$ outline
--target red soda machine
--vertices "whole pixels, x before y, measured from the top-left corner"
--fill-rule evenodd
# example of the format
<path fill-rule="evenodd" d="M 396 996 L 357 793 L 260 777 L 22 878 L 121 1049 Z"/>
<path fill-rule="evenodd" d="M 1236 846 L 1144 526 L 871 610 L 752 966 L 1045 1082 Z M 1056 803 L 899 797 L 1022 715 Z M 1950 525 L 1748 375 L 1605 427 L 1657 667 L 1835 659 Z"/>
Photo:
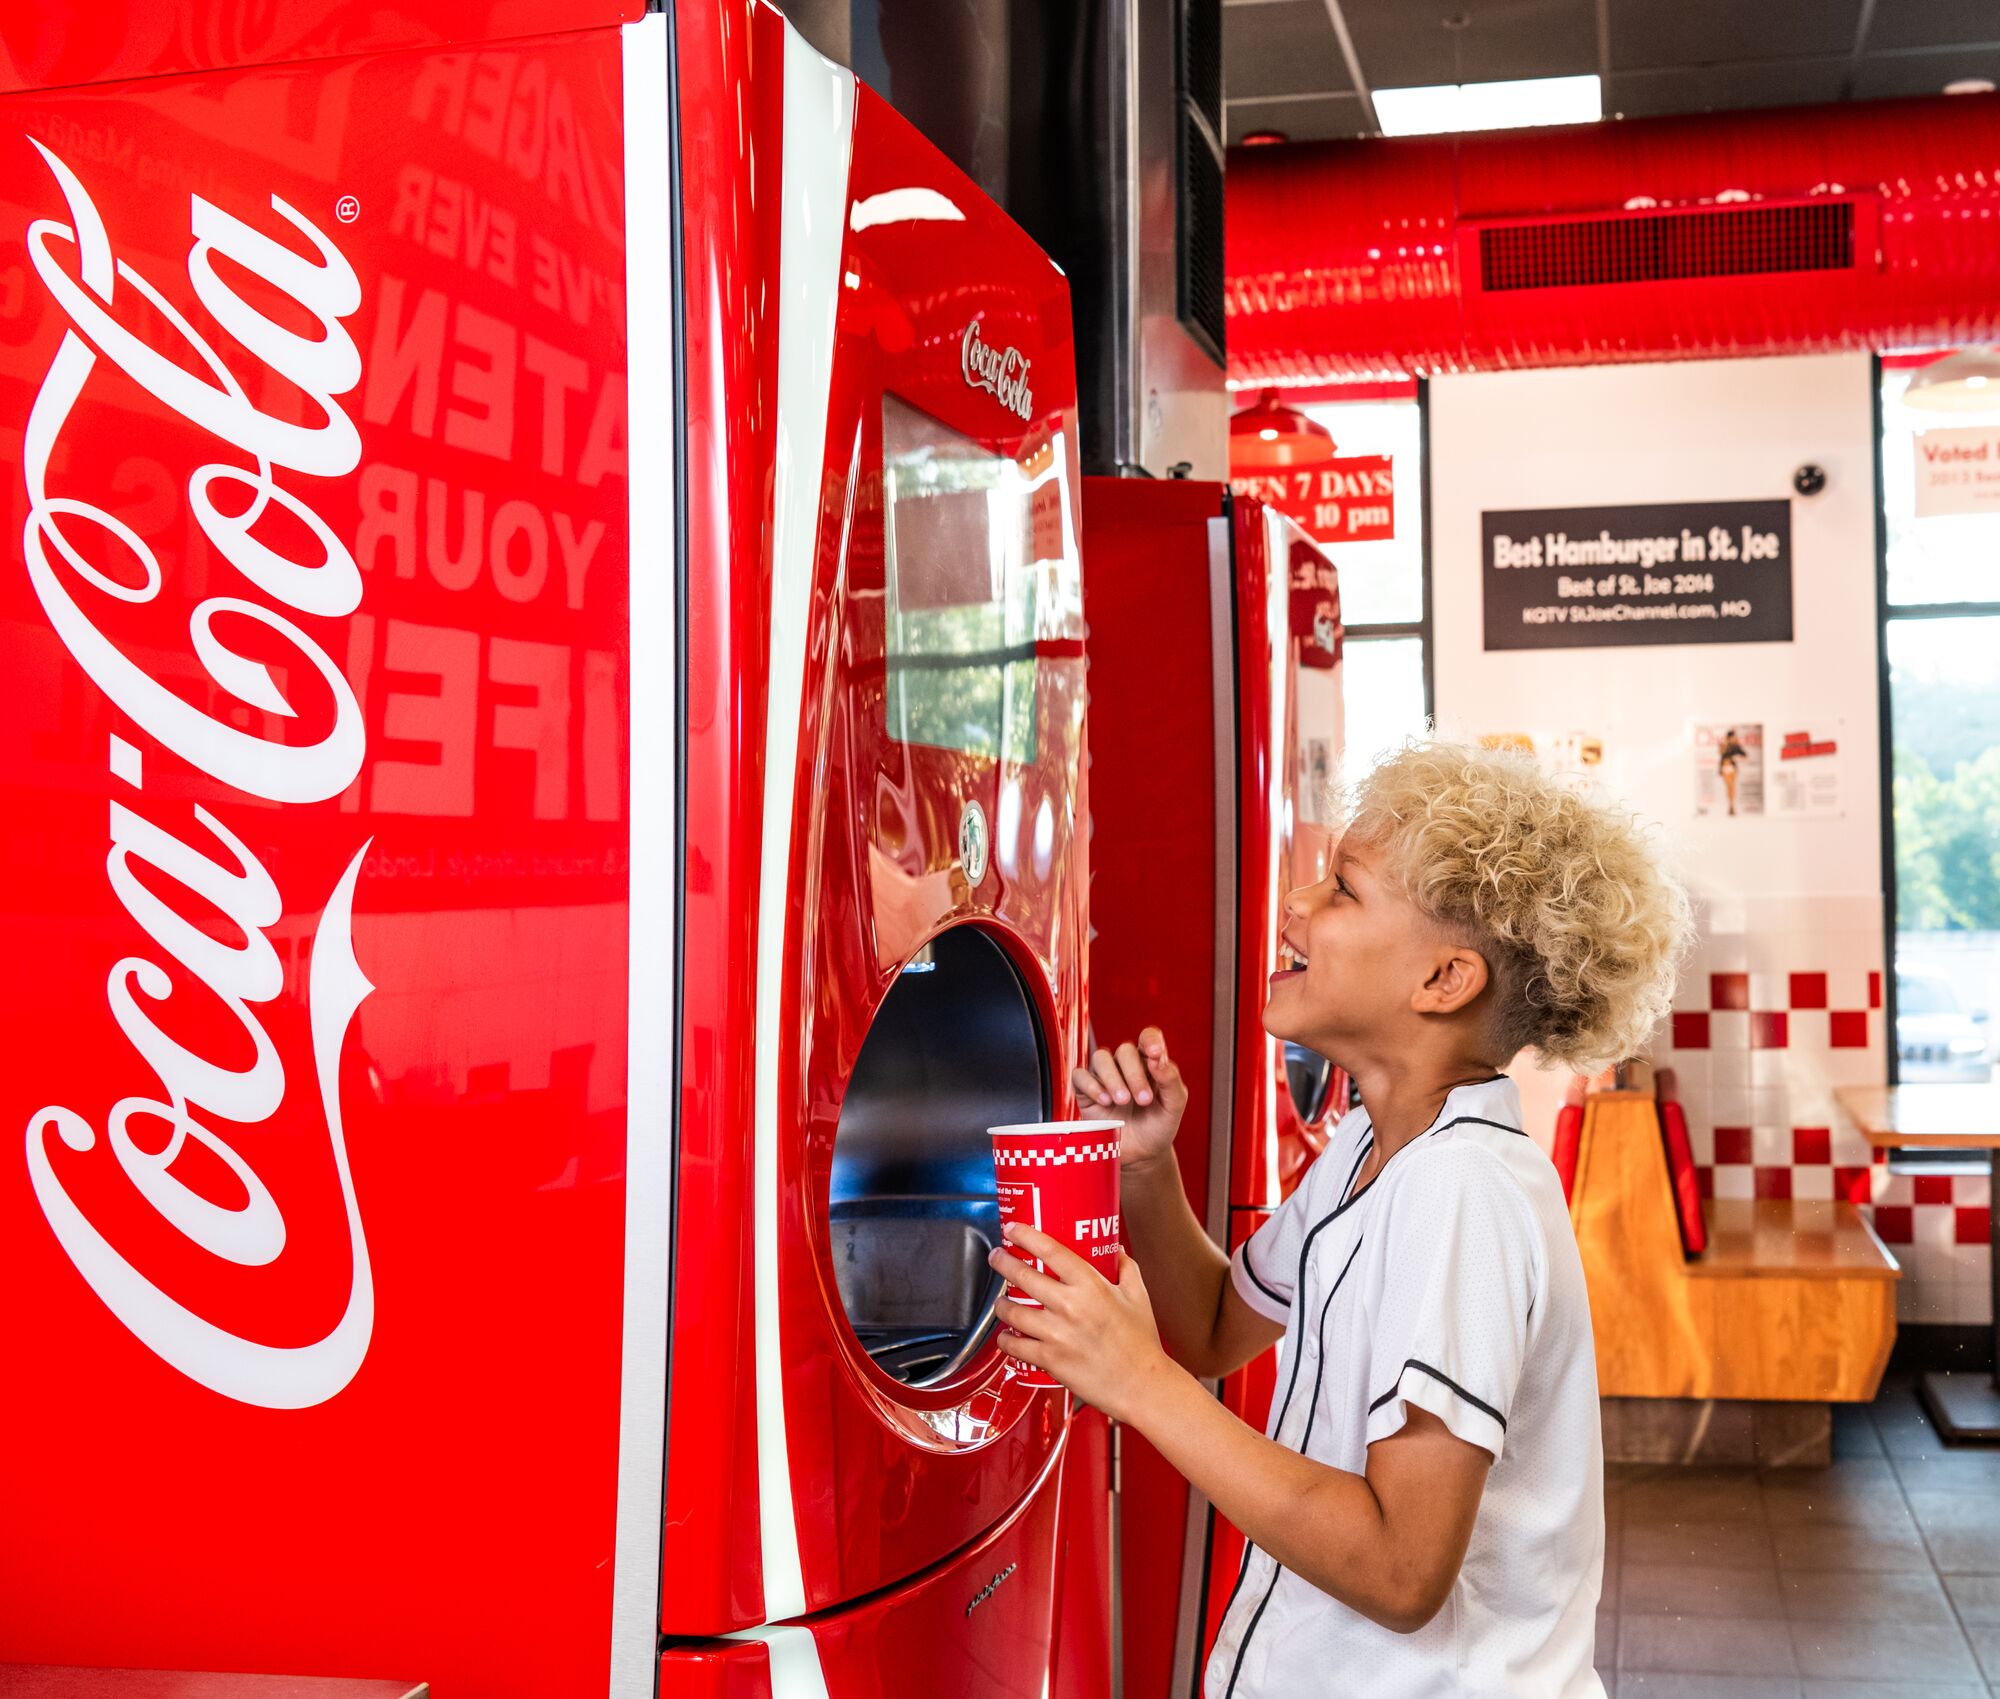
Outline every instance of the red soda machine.
<path fill-rule="evenodd" d="M 1074 373 L 1067 288 L 1056 268 L 913 129 L 755 0 L 292 1 L 274 8 L 106 2 L 0 13 L 0 463 L 8 842 L 5 1120 L 15 1142 L 0 1167 L 0 1351 L 8 1381 L 0 1494 L 0 1661 L 428 1680 L 434 1699 L 1103 1694 L 1109 1682 L 1109 1482 L 1102 1420 L 1008 1379 L 993 1340 L 991 1123 L 1069 1114 L 1085 1001 L 1084 697 Z"/>
<path fill-rule="evenodd" d="M 1319 1057 L 1266 1035 L 1259 1020 L 1277 956 L 1285 893 L 1322 877 L 1331 840 L 1327 786 L 1340 759 L 1340 618 L 1335 570 L 1319 547 L 1280 512 L 1217 483 L 1092 478 L 1085 482 L 1085 607 L 1091 633 L 1092 945 L 1091 1019 L 1096 1042 L 1114 1045 L 1157 1023 L 1186 1078 L 1191 1101 L 1175 1148 L 1189 1200 L 1217 1243 L 1232 1248 L 1261 1225 L 1320 1149 L 1346 1098 L 1346 1079 Z M 1243 1539 L 1139 1435 L 1118 1430 L 1121 1688 L 1126 1699 L 1191 1699 L 1243 1556 Z M 1276 1373 L 1270 1353 L 1216 1388 L 1231 1410 L 1262 1430 Z"/>

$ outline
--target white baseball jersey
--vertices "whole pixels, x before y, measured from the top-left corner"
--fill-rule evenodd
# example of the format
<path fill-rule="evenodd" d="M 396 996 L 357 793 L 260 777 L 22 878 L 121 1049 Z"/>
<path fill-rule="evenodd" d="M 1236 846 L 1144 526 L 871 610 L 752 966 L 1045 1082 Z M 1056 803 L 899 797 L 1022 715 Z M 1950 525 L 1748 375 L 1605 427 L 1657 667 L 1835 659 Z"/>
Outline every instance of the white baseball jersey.
<path fill-rule="evenodd" d="M 1232 1258 L 1232 1281 L 1251 1308 L 1286 1326 L 1268 1435 L 1323 1464 L 1363 1474 L 1369 1445 L 1399 1431 L 1413 1405 L 1494 1456 L 1463 1567 L 1442 1611 L 1416 1634 L 1400 1635 L 1365 1618 L 1250 1547 L 1205 1674 L 1206 1699 L 1292 1699 L 1316 1694 L 1395 1699 L 1602 1699 L 1592 1657 L 1604 1548 L 1601 1423 L 1586 1288 L 1560 1182 L 1550 1161 L 1525 1134 L 1515 1085 L 1502 1078 L 1453 1090 L 1432 1128 L 1397 1152 L 1369 1185 L 1354 1186 L 1374 1139 L 1365 1108 L 1344 1117 L 1292 1196 Z"/>

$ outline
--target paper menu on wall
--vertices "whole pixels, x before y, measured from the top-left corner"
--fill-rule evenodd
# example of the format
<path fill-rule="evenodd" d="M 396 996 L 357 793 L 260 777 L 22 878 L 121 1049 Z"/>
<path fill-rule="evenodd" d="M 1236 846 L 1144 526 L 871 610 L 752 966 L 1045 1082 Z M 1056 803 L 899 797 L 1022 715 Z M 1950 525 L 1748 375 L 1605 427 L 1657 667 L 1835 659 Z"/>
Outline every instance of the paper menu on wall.
<path fill-rule="evenodd" d="M 1809 730 L 1787 730 L 1780 735 L 1775 759 L 1766 762 L 1770 812 L 1775 815 L 1814 818 L 1835 818 L 1843 813 L 1842 764 L 1842 741 L 1839 722 Z"/>

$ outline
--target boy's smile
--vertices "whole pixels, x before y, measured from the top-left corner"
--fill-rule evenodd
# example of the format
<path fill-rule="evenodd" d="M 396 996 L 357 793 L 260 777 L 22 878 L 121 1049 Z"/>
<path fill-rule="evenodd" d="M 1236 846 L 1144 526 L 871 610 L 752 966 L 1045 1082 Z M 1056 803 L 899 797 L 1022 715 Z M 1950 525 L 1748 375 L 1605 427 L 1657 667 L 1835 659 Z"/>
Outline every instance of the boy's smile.
<path fill-rule="evenodd" d="M 1324 880 L 1291 892 L 1286 901 L 1279 970 L 1272 975 L 1262 1024 L 1274 1037 L 1299 1043 L 1353 1070 L 1384 1051 L 1406 1053 L 1419 1028 L 1437 1026 L 1427 1015 L 1464 1010 L 1486 984 L 1485 964 L 1425 915 L 1384 868 L 1382 847 L 1349 830 L 1336 845 Z"/>
<path fill-rule="evenodd" d="M 1394 922 L 1398 895 L 1379 881 L 1371 847 L 1349 834 L 1336 847 L 1325 879 L 1294 891 L 1286 899 L 1279 968 L 1272 976 L 1263 1022 L 1272 1035 L 1316 1048 L 1337 1038 L 1363 1010 L 1354 1005 L 1379 1003 L 1386 988 L 1386 971 L 1400 955 Z M 1370 962 L 1372 970 L 1364 976 L 1352 971 L 1357 963 Z"/>

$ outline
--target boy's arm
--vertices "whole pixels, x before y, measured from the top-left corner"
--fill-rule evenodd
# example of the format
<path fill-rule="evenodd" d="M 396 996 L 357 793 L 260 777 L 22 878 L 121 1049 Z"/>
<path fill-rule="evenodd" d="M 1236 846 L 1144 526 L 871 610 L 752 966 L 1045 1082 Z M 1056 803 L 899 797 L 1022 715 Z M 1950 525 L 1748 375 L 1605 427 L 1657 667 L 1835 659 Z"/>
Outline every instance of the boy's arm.
<path fill-rule="evenodd" d="M 1323 1465 L 1256 1433 L 1211 1397 L 1185 1368 L 1162 1354 L 1145 1281 L 1135 1260 L 1124 1256 L 1115 1287 L 1059 1242 L 1030 1228 L 1008 1227 L 1009 1251 L 994 1253 L 994 1267 L 1044 1307 L 1029 1310 L 1003 1298 L 999 1315 L 1012 1331 L 999 1340 L 1005 1353 L 1054 1373 L 1082 1399 L 1138 1430 L 1257 1545 L 1323 1591 L 1394 1631 L 1410 1633 L 1430 1620 L 1448 1595 L 1462 1563 L 1492 1457 L 1488 1451 L 1452 1434 L 1441 1419 L 1410 1401 L 1402 1426 L 1370 1446 L 1365 1476 Z M 1041 1259 L 1049 1272 L 1041 1273 L 1008 1252 Z"/>
<path fill-rule="evenodd" d="M 1318 1463 L 1257 1433 L 1215 1401 L 1190 1377 L 1165 1363 L 1166 1371 L 1136 1395 L 1117 1418 L 1136 1428 L 1254 1544 L 1312 1585 L 1393 1632 L 1412 1633 L 1433 1619 L 1450 1593 L 1465 1556 L 1492 1458 L 1486 1451 L 1454 1436 L 1437 1417 L 1412 1405 L 1402 1429 L 1368 1448 L 1365 1476 Z"/>
<path fill-rule="evenodd" d="M 1215 1379 L 1233 1372 L 1282 1337 L 1282 1325 L 1265 1319 L 1242 1300 L 1229 1276 L 1229 1257 L 1215 1245 L 1193 1213 L 1182 1184 L 1173 1145 L 1189 1100 L 1184 1082 L 1158 1028 L 1148 1026 L 1135 1042 L 1093 1052 L 1090 1067 L 1075 1070 L 1073 1081 L 1081 1109 L 1121 1123 L 1121 1235 L 1126 1249 L 1146 1268 L 1159 1335 L 1171 1354 L 1200 1378 Z"/>
<path fill-rule="evenodd" d="M 1121 1177 L 1122 1233 L 1127 1250 L 1142 1266 L 1161 1338 L 1171 1355 L 1201 1379 L 1227 1376 L 1278 1341 L 1283 1327 L 1252 1310 L 1238 1294 L 1229 1274 L 1229 1260 L 1200 1225 L 1185 1194 L 1177 1163 L 1170 1148 L 1164 1156 L 1126 1164 Z"/>

